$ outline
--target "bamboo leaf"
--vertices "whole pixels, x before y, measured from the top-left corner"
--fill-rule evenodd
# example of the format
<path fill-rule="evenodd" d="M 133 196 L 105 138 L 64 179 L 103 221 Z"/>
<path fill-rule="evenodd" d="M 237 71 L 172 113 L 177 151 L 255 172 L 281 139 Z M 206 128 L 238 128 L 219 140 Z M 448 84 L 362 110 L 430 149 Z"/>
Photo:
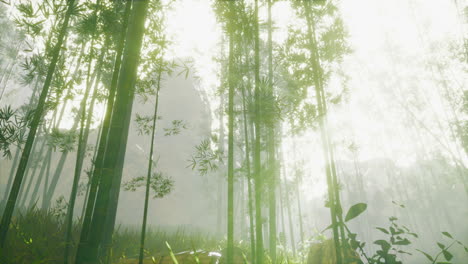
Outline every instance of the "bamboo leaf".
<path fill-rule="evenodd" d="M 383 240 L 378 240 L 374 242 L 374 244 L 379 245 L 380 245 L 383 251 L 388 252 L 388 251 L 391 247 L 391 246 L 387 241 Z"/>
<path fill-rule="evenodd" d="M 347 213 L 345 218 L 345 222 L 347 222 L 352 219 L 353 219 L 361 214 L 366 210 L 367 206 L 367 204 L 363 203 L 359 203 L 352 206 Z"/>
<path fill-rule="evenodd" d="M 445 250 L 445 245 L 439 242 L 437 242 L 437 244 L 439 247 L 440 248 L 443 250 Z"/>
<path fill-rule="evenodd" d="M 405 239 L 398 241 L 397 241 L 394 243 L 392 244 L 399 245 L 408 245 L 412 243 L 407 239 L 405 237 Z"/>
<path fill-rule="evenodd" d="M 421 253 L 432 262 L 434 262 L 434 260 L 432 256 L 425 252 L 418 249 L 416 249 L 417 251 Z"/>
<path fill-rule="evenodd" d="M 386 234 L 389 234 L 388 230 L 384 229 L 386 228 L 379 227 L 377 227 L 375 228 L 382 232 Z"/>
<path fill-rule="evenodd" d="M 442 234 L 452 239 L 453 239 L 452 235 L 448 232 L 444 231 L 446 232 L 442 232 Z"/>
<path fill-rule="evenodd" d="M 446 260 L 449 261 L 453 258 L 453 256 L 449 251 L 445 250 L 442 251 L 442 252 Z"/>

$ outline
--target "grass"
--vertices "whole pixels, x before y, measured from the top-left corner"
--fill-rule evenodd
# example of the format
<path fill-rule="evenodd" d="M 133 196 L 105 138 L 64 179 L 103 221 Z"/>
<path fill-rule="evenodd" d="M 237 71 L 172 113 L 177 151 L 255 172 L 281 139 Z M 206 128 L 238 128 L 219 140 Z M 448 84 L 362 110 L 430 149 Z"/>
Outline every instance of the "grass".
<path fill-rule="evenodd" d="M 12 222 L 4 250 L 0 254 L 0 263 L 5 264 L 38 264 L 45 263 L 50 264 L 59 263 L 63 263 L 63 254 L 65 246 L 65 236 L 64 215 L 62 210 L 54 210 L 44 211 L 36 209 L 30 209 L 25 212 L 17 214 L 14 218 Z M 216 238 L 201 231 L 195 231 L 186 227 L 182 227 L 172 230 L 160 228 L 150 228 L 147 232 L 146 237 L 145 250 L 147 257 L 153 256 L 157 257 L 170 255 L 167 247 L 166 242 L 170 245 L 174 253 L 197 250 L 214 251 L 221 252 L 225 245 L 225 241 Z M 139 249 L 140 233 L 138 227 L 120 227 L 114 232 L 112 250 L 112 263 L 117 263 L 124 258 L 138 258 Z M 71 247 L 72 256 L 74 256 L 76 251 L 76 245 L 79 235 L 79 223 L 74 223 L 72 235 L 74 243 Z M 248 245 L 238 245 L 246 248 L 243 252 L 247 252 Z M 70 259 L 71 263 L 73 263 L 73 259 Z"/>
<path fill-rule="evenodd" d="M 4 249 L 0 254 L 0 264 L 38 264 L 45 263 L 50 264 L 63 263 L 65 244 L 65 217 L 66 207 L 64 201 L 58 200 L 53 208 L 47 211 L 36 209 L 20 210 L 21 213 L 16 214 L 13 219 Z M 220 238 L 206 232 L 183 226 L 175 228 L 149 228 L 146 235 L 145 254 L 149 262 L 151 257 L 158 259 L 163 255 L 165 259 L 170 258 L 169 244 L 174 254 L 186 251 L 193 251 L 218 252 L 225 254 L 226 239 Z M 121 263 L 126 259 L 138 259 L 140 236 L 140 226 L 117 226 L 114 234 L 111 254 L 112 262 L 116 264 Z M 306 260 L 307 246 L 298 251 L 298 255 L 295 258 L 290 250 L 285 249 L 282 245 L 278 245 L 277 256 L 277 264 L 293 264 L 300 263 Z M 244 241 L 236 241 L 239 263 L 243 263 L 250 258 L 250 245 Z M 73 243 L 70 248 L 70 263 L 73 263 L 80 231 L 80 224 L 75 222 L 72 231 Z M 270 263 L 267 252 L 265 253 L 266 263 Z"/>

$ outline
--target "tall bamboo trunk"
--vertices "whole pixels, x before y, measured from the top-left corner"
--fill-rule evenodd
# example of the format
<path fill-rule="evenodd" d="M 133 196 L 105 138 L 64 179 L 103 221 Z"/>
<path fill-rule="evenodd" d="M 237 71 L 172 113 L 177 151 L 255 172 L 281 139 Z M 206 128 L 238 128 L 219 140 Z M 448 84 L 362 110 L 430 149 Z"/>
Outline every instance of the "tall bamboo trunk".
<path fill-rule="evenodd" d="M 155 138 L 156 124 L 158 117 L 159 96 L 160 88 L 161 81 L 162 67 L 160 67 L 158 75 L 157 84 L 156 98 L 153 116 L 151 138 L 150 151 L 148 159 L 148 166 L 145 193 L 144 209 L 142 225 L 141 233 L 140 237 L 139 264 L 143 264 L 144 258 L 144 249 L 146 232 L 147 224 L 147 219 L 149 203 L 150 186 L 151 180 L 153 162 L 154 142 Z M 162 56 L 161 58 L 161 65 L 162 63 Z"/>
<path fill-rule="evenodd" d="M 338 224 L 339 221 L 337 211 L 339 210 L 338 205 L 336 200 L 337 194 L 335 194 L 338 190 L 336 187 L 335 178 L 333 174 L 335 174 L 333 159 L 330 155 L 331 151 L 327 134 L 326 121 L 325 123 L 326 113 L 326 108 L 324 104 L 325 101 L 323 89 L 322 71 L 319 60 L 313 21 L 311 15 L 311 9 L 310 2 L 306 1 L 304 5 L 307 23 L 307 28 L 309 36 L 309 45 L 313 68 L 314 82 L 319 119 L 319 123 L 322 145 L 324 155 L 324 159 L 326 163 L 326 176 L 328 188 L 328 196 L 331 218 L 337 264 L 342 264 L 343 262 L 342 246 L 340 240 Z"/>
<path fill-rule="evenodd" d="M 254 264 L 256 259 L 255 240 L 254 210 L 253 206 L 253 194 L 252 181 L 251 168 L 250 157 L 251 153 L 250 148 L 250 144 L 248 132 L 249 128 L 248 129 L 247 111 L 245 89 L 244 85 L 241 88 L 242 95 L 243 117 L 243 123 L 244 127 L 243 128 L 244 132 L 245 144 L 244 143 L 245 149 L 246 166 L 247 174 L 248 198 L 249 221 L 250 235 L 251 257 L 252 263 Z"/>
<path fill-rule="evenodd" d="M 17 201 L 17 206 L 18 208 L 22 208 L 27 197 L 33 181 L 36 175 L 36 173 L 41 165 L 36 163 L 33 167 L 31 172 L 31 165 L 33 164 L 28 164 L 24 175 L 24 179 L 25 184 L 22 184 L 21 188 L 20 189 Z M 42 154 L 46 145 L 47 138 L 47 134 L 44 130 L 44 137 L 41 143 L 40 140 L 41 136 L 38 136 L 33 145 L 32 151 L 33 155 L 33 156 L 40 155 Z M 40 146 L 39 151 L 36 151 L 37 145 L 39 144 Z M 37 134 L 41 135 L 41 131 Z M 36 158 L 37 161 L 41 158 Z"/>
<path fill-rule="evenodd" d="M 333 145 L 331 141 L 332 134 L 328 128 L 327 119 L 327 106 L 323 89 L 323 83 L 321 86 L 321 90 L 322 96 L 321 94 L 322 103 L 324 114 L 323 118 L 325 123 L 325 127 L 327 144 L 329 152 L 329 161 L 331 172 L 332 179 L 332 183 L 334 188 L 333 194 L 334 194 L 335 207 L 337 220 L 340 223 L 344 223 L 343 218 L 339 186 L 338 175 L 336 170 L 336 166 L 334 150 Z M 341 239 L 342 252 L 344 258 L 347 258 L 348 249 L 349 245 L 346 241 L 346 234 L 344 229 L 344 225 L 340 224 L 339 227 L 339 231 Z M 316 55 L 318 59 L 318 52 Z"/>
<path fill-rule="evenodd" d="M 68 87 L 68 95 L 66 96 L 58 118 L 56 117 L 57 113 L 55 111 L 48 130 L 52 127 L 58 128 L 63 116 L 65 112 L 69 95 L 72 89 Z M 29 207 L 33 204 L 37 204 L 36 198 L 38 194 L 39 188 L 43 178 L 43 168 L 41 168 L 41 172 L 33 192 L 30 202 Z M 78 57 L 77 62 L 72 79 L 75 79 L 79 71 L 78 71 L 81 60 L 84 54 L 84 50 L 85 44 L 83 44 L 81 50 L 80 54 Z M 47 202 L 46 196 L 43 197 L 42 210 L 49 207 L 44 205 L 51 202 Z M 48 163 L 41 165 L 44 166 L 50 166 L 50 161 L 46 162 Z M 48 151 L 52 151 L 50 146 Z M 43 187 L 47 189 L 47 185 Z M 29 189 L 25 193 L 29 193 Z M 57 98 L 57 104 L 59 99 Z M 42 149 L 41 151 L 38 153 L 42 153 Z M 68 75 L 68 71 L 66 75 Z M 49 175 L 46 176 L 49 177 Z"/>
<path fill-rule="evenodd" d="M 88 94 L 85 94 L 82 102 L 82 106 L 80 130 L 75 167 L 73 182 L 68 205 L 67 216 L 65 242 L 64 263 L 67 264 L 69 260 L 69 253 L 71 241 L 71 237 L 73 222 L 74 211 L 79 181 L 81 174 L 86 152 L 86 148 L 89 136 L 90 127 L 92 120 L 95 102 L 97 98 L 102 70 L 101 69 L 103 60 L 106 52 L 106 48 L 103 48 L 99 59 L 96 65 L 96 70 L 98 73 L 95 79 L 94 90 L 89 107 L 88 113 L 86 116 L 86 105 Z M 104 43 L 104 47 L 108 46 L 108 36 Z"/>
<path fill-rule="evenodd" d="M 290 200 L 286 194 L 285 192 L 282 196 L 282 198 L 284 203 L 283 207 L 286 206 L 287 212 L 290 239 L 291 243 L 291 248 L 293 252 L 293 256 L 296 256 L 296 244 L 295 240 L 293 223 L 292 218 L 292 213 Z M 283 164 L 282 169 L 282 175 L 280 175 L 280 192 L 284 191 L 287 192 L 287 190 L 282 189 L 283 186 L 287 188 L 286 175 L 286 168 L 284 160 L 284 154 L 285 153 L 281 152 L 281 163 Z M 287 242 L 286 229 L 284 229 L 285 235 L 285 242 Z M 284 216 L 283 219 L 283 228 L 285 228 L 284 223 Z"/>
<path fill-rule="evenodd" d="M 297 213 L 299 225 L 299 232 L 300 232 L 299 236 L 301 244 L 305 243 L 304 242 L 304 235 L 303 222 L 302 211 L 301 200 L 300 189 L 299 187 L 302 180 L 301 176 L 296 172 L 294 182 L 297 201 L 298 215 Z M 294 165 L 297 172 L 297 168 L 298 164 L 295 162 L 298 160 L 297 153 L 296 142 L 293 137 L 293 158 L 295 161 Z"/>
<path fill-rule="evenodd" d="M 0 247 L 3 248 L 5 242 L 18 195 L 23 180 L 24 174 L 35 139 L 36 133 L 43 115 L 44 111 L 46 98 L 48 97 L 49 89 L 60 53 L 61 48 L 67 31 L 69 22 L 74 6 L 75 0 L 68 0 L 68 6 L 62 26 L 62 27 L 57 38 L 57 42 L 52 52 L 52 57 L 42 91 L 40 95 L 37 107 L 30 125 L 30 129 L 24 148 L 12 188 L 9 195 L 8 199 L 2 218 L 0 226 Z"/>
<path fill-rule="evenodd" d="M 99 252 L 104 236 L 110 234 L 104 234 L 104 227 L 107 217 L 115 217 L 116 209 L 109 214 L 108 209 L 111 204 L 110 197 L 111 199 L 112 188 L 120 190 L 120 185 L 131 116 L 134 93 L 134 88 L 137 77 L 137 71 L 144 32 L 144 25 L 148 8 L 148 0 L 142 0 L 138 1 L 133 1 L 133 6 L 126 37 L 127 42 L 124 50 L 117 88 L 117 94 L 113 114 L 109 131 L 106 154 L 102 165 L 100 165 L 102 173 L 91 223 L 89 235 L 89 243 L 81 244 L 78 249 L 77 259 L 76 264 L 87 263 L 99 263 Z"/>
<path fill-rule="evenodd" d="M 259 30 L 258 5 L 258 0 L 255 0 L 254 24 L 255 30 L 255 45 L 254 49 L 255 53 L 254 71 L 255 79 L 255 89 L 254 93 L 255 107 L 255 119 L 254 123 L 255 131 L 254 160 L 255 188 L 255 197 L 256 221 L 255 225 L 256 229 L 256 264 L 262 264 L 264 256 L 263 235 L 262 203 L 263 183 L 261 172 L 261 136 L 260 119 L 261 115 L 260 102 L 260 62 L 259 55 L 260 57 L 259 43 L 260 45 Z"/>
<path fill-rule="evenodd" d="M 18 146 L 15 152 L 15 153 L 11 167 L 8 180 L 7 183 L 7 185 L 4 191 L 4 196 L 1 203 L 2 206 L 0 208 L 3 208 L 4 202 L 5 201 L 7 200 L 8 196 L 9 190 L 11 187 L 12 181 L 13 183 L 15 169 L 17 166 L 19 159 L 20 152 L 21 150 L 20 146 Z"/>
<path fill-rule="evenodd" d="M 304 243 L 304 237 L 303 220 L 302 213 L 301 198 L 299 186 L 299 182 L 296 181 L 295 188 L 296 186 L 296 195 L 297 199 L 298 215 L 299 226 L 300 238 L 300 242 L 303 243 Z"/>
<path fill-rule="evenodd" d="M 4 203 L 7 201 L 10 188 L 14 179 L 15 173 L 18 163 L 20 159 L 21 148 L 22 147 L 18 146 L 15 152 L 14 160 L 10 170 L 9 176 L 6 188 L 4 192 L 4 196 L 2 200 L 0 208 L 4 208 Z M 32 107 L 34 100 L 35 97 L 36 99 L 36 94 L 38 91 L 39 84 L 40 78 L 36 76 L 36 79 L 33 90 L 32 94 L 28 102 L 27 106 Z"/>
<path fill-rule="evenodd" d="M 217 224 L 216 231 L 218 236 L 220 236 L 223 232 L 222 233 L 223 216 L 222 211 L 223 213 L 222 207 L 223 209 L 223 184 L 224 178 L 220 175 L 218 179 L 217 194 L 218 197 L 217 202 L 217 220 L 216 218 Z M 225 104 L 224 93 L 220 93 L 220 110 L 219 117 L 220 121 L 219 144 L 219 148 L 220 152 L 224 154 L 225 149 L 224 148 L 225 143 L 224 120 L 224 110 Z M 224 171 L 224 166 L 222 168 Z"/>
<path fill-rule="evenodd" d="M 27 181 L 26 185 L 22 184 L 17 201 L 17 206 L 22 207 L 26 199 L 37 171 L 40 165 L 35 164 L 31 173 L 30 172 L 32 163 L 28 163 L 24 173 L 24 177 L 23 181 Z M 36 154 L 40 156 L 43 152 L 47 144 L 47 137 L 51 127 L 51 123 L 47 128 L 39 128 L 37 135 L 32 147 L 31 153 Z M 55 108 L 52 120 L 56 118 L 57 112 Z M 36 152 L 36 149 L 39 143 L 40 146 L 39 151 Z M 44 133 L 42 141 L 40 141 L 41 137 L 39 136 Z M 35 159 L 40 159 L 39 157 Z"/>
<path fill-rule="evenodd" d="M 92 180 L 92 175 L 90 172 L 94 171 L 95 162 L 97 155 L 99 143 L 99 140 L 102 134 L 103 124 L 103 122 L 105 114 L 104 114 L 101 119 L 99 128 L 94 146 L 96 146 L 94 149 L 94 153 L 93 153 L 91 166 L 89 170 L 88 172 L 87 170 L 88 180 L 85 194 L 84 195 L 84 199 L 82 208 L 81 213 L 79 218 L 80 222 L 81 225 L 82 223 L 85 215 L 86 205 L 89 198 L 90 189 Z"/>
<path fill-rule="evenodd" d="M 278 174 L 276 151 L 276 119 L 267 132 L 268 163 L 269 173 L 268 189 L 269 188 L 268 194 L 269 198 L 269 248 L 271 263 L 275 264 L 277 256 L 276 250 L 277 240 L 276 203 L 276 185 Z M 274 97 L 273 66 L 273 44 L 272 37 L 273 31 L 271 10 L 273 5 L 272 0 L 268 0 L 268 38 L 267 42 L 268 60 L 268 72 L 269 92 L 270 96 Z"/>
<path fill-rule="evenodd" d="M 72 80 L 76 80 L 77 78 L 81 76 L 81 71 L 79 71 L 84 54 L 86 43 L 82 43 L 80 53 L 77 59 L 77 62 L 72 75 L 71 78 Z M 58 118 L 54 124 L 54 128 L 55 126 L 57 129 L 59 123 L 61 122 L 65 112 L 64 109 L 66 109 L 67 105 L 70 100 L 73 90 L 71 86 L 71 85 L 66 89 L 68 90 L 63 103 L 62 110 Z M 67 71 L 67 77 L 69 73 Z"/>
<path fill-rule="evenodd" d="M 289 230 L 293 255 L 296 256 L 296 244 L 294 232 L 293 222 L 292 213 L 291 202 L 291 198 L 289 197 L 285 197 L 285 199 L 287 210 L 288 220 L 289 226 Z"/>
<path fill-rule="evenodd" d="M 38 178 L 31 197 L 30 202 L 28 207 L 30 208 L 34 205 L 37 205 L 38 199 L 36 201 L 39 190 L 41 184 L 44 177 L 45 171 L 45 167 L 50 166 L 52 153 L 52 148 L 48 146 L 48 150 L 46 156 L 46 163 L 42 165 L 40 174 Z M 66 97 L 65 103 L 63 105 L 58 118 L 56 118 L 56 112 L 55 112 L 48 130 L 53 126 L 53 127 L 57 128 L 61 121 L 66 109 L 66 105 L 69 96 Z M 84 48 L 85 44 L 83 44 L 81 50 L 79 57 L 78 55 L 77 64 L 72 79 L 74 79 L 77 75 L 80 63 L 84 53 Z M 68 87 L 68 94 L 70 94 L 72 89 Z M 57 97 L 57 104 L 59 99 Z M 38 153 L 42 153 L 42 149 L 41 151 Z M 27 190 L 26 193 L 30 193 Z M 47 177 L 50 175 L 46 175 Z M 45 188 L 48 186 L 44 186 Z M 68 71 L 67 74 L 68 76 Z"/>
<path fill-rule="evenodd" d="M 38 196 L 40 187 L 43 179 L 45 178 L 46 174 L 46 168 L 49 167 L 52 159 L 52 149 L 53 148 L 49 147 L 46 155 L 45 162 L 42 166 L 39 175 L 38 179 L 34 187 L 33 193 L 32 193 L 28 207 L 29 208 L 36 207 L 38 202 L 37 196 Z"/>
<path fill-rule="evenodd" d="M 26 203 L 33 181 L 37 178 L 37 182 L 40 182 L 41 173 L 43 170 L 44 165 L 43 163 L 39 165 L 35 165 L 33 170 L 30 174 L 26 189 L 24 184 L 20 190 L 20 195 L 18 199 L 18 207 L 24 207 Z M 47 145 L 48 137 L 50 129 L 51 131 L 53 121 L 55 120 L 59 109 L 55 108 L 53 116 L 48 127 L 43 129 L 42 132 L 44 134 L 39 151 L 37 152 L 39 157 L 40 157 Z M 40 137 L 38 135 L 36 139 L 32 149 L 32 153 L 35 153 L 35 150 Z M 25 173 L 25 178 L 28 179 L 28 175 L 30 168 L 29 164 Z M 36 174 L 39 167 L 41 167 L 41 171 L 37 177 Z M 59 98 L 57 98 L 56 103 L 58 103 Z M 64 108 L 62 108 L 62 113 L 64 112 Z"/>
<path fill-rule="evenodd" d="M 287 232 L 286 228 L 284 212 L 285 203 L 284 200 L 284 196 L 282 188 L 282 186 L 281 175 L 279 181 L 278 187 L 279 186 L 280 205 L 280 213 L 281 221 L 281 225 L 284 241 L 283 240 L 284 245 L 283 245 L 286 250 L 287 247 L 287 241 L 286 232 Z M 283 169 L 281 170 L 284 170 L 284 166 Z"/>
<path fill-rule="evenodd" d="M 12 63 L 11 62 L 10 68 L 7 74 L 6 73 L 5 82 L 4 80 L 4 76 L 2 76 L 2 81 L 1 79 L 0 84 L 4 81 L 3 87 L 1 92 L 0 93 L 0 102 L 2 99 L 8 83 L 12 74 L 13 70 L 16 65 L 18 57 L 21 44 L 18 44 L 18 46 L 16 49 L 16 53 Z"/>
<path fill-rule="evenodd" d="M 127 1 L 122 20 L 122 25 L 120 38 L 117 44 L 116 54 L 112 78 L 109 90 L 109 96 L 107 102 L 106 111 L 104 119 L 96 157 L 94 163 L 94 168 L 93 172 L 90 176 L 91 182 L 89 188 L 89 193 L 87 197 L 84 212 L 85 210 L 80 238 L 80 245 L 79 249 L 84 250 L 89 239 L 90 227 L 96 199 L 98 187 L 100 182 L 102 171 L 102 167 L 105 155 L 107 144 L 111 120 L 113 111 L 116 92 L 122 60 L 122 56 L 127 32 L 128 22 L 132 4 L 132 1 Z"/>
<path fill-rule="evenodd" d="M 43 209 L 49 208 L 56 189 L 66 161 L 69 153 L 68 151 L 63 151 L 56 168 L 46 195 L 45 201 L 42 205 Z M 84 93 L 85 97 L 87 97 L 91 89 L 93 84 L 97 78 L 99 70 L 95 70 L 91 75 L 92 64 L 92 60 L 94 47 L 94 37 L 90 45 L 90 60 L 88 63 L 87 75 L 86 86 Z M 79 116 L 86 110 L 86 104 L 81 103 L 78 113 L 75 118 L 74 122 L 72 126 L 71 131 L 75 131 L 79 125 L 83 117 Z M 101 56 L 98 60 L 96 69 L 98 68 L 102 61 L 102 57 L 104 56 L 105 49 L 103 49 Z"/>
<path fill-rule="evenodd" d="M 51 160 L 45 165 L 47 165 L 46 169 L 45 180 L 43 188 L 42 198 L 41 205 L 44 205 L 46 201 L 45 202 L 47 191 L 47 187 L 49 183 L 50 175 L 52 155 L 53 156 L 51 153 Z M 44 210 L 44 207 L 40 208 L 43 210 Z"/>
<path fill-rule="evenodd" d="M 235 72 L 234 65 L 234 34 L 233 30 L 230 30 L 229 35 L 229 50 L 228 81 L 229 85 L 228 100 L 228 178 L 227 199 L 228 203 L 227 210 L 227 263 L 233 263 L 234 257 L 234 187 L 234 76 Z M 230 1 L 230 12 L 234 13 L 234 2 Z"/>

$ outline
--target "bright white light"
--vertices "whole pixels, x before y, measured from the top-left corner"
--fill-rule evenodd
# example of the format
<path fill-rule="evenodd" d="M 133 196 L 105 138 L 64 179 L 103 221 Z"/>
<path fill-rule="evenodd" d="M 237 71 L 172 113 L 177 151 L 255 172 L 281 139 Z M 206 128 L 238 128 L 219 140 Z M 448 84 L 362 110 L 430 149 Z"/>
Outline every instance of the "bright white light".
<path fill-rule="evenodd" d="M 444 108 L 447 103 L 440 100 L 440 86 L 433 80 L 427 64 L 429 54 L 443 60 L 450 54 L 449 42 L 460 40 L 463 36 L 462 25 L 452 0 L 354 0 L 339 2 L 340 11 L 349 34 L 348 43 L 354 52 L 346 57 L 341 68 L 350 78 L 348 84 L 350 92 L 347 104 L 332 109 L 330 124 L 336 143 L 352 140 L 360 147 L 359 159 L 364 160 L 386 157 L 393 159 L 398 165 L 409 165 L 415 158 L 414 133 L 405 122 L 404 109 L 396 111 L 388 109 L 398 109 L 400 103 L 408 98 L 393 97 L 392 93 L 401 94 L 400 91 L 424 93 L 426 104 L 416 117 L 437 133 L 442 133 L 447 127 L 444 117 Z M 212 0 L 185 0 L 174 2 L 174 9 L 167 12 L 167 33 L 173 42 L 166 55 L 168 59 L 177 58 L 192 58 L 200 82 L 196 85 L 198 89 L 206 92 L 211 110 L 216 111 L 220 101 L 214 94 L 219 85 L 219 66 L 213 58 L 220 55 L 222 48 L 222 30 L 212 10 Z M 319 180 L 309 192 L 314 197 L 323 192 L 324 184 L 323 159 L 320 140 L 316 132 L 310 131 L 300 138 L 296 138 L 296 154 L 292 156 L 293 146 L 293 139 L 285 137 L 283 143 L 288 171 L 298 159 L 304 160 L 305 171 L 315 180 Z M 275 2 L 272 12 L 276 26 L 273 39 L 280 44 L 287 37 L 287 25 L 298 23 L 288 1 Z M 458 65 L 449 65 L 455 82 L 464 85 L 468 81 Z M 423 132 L 420 139 L 432 148 L 441 148 L 429 134 Z M 74 118 L 69 116 L 64 119 L 62 128 L 70 128 Z M 330 86 L 325 89 L 341 90 L 341 82 L 330 82 Z M 260 18 L 266 22 L 266 9 L 261 7 Z M 96 106 L 96 116 L 102 116 L 103 106 Z M 455 151 L 456 145 L 448 142 L 448 150 Z M 436 118 L 445 121 L 439 128 L 435 122 Z M 213 128 L 218 128 L 218 121 L 213 119 Z M 350 159 L 343 154 L 336 159 Z M 80 101 L 74 101 L 73 106 L 78 106 Z"/>
<path fill-rule="evenodd" d="M 392 158 L 398 165 L 408 165 L 415 160 L 415 148 L 411 141 L 412 131 L 407 129 L 399 113 L 386 112 L 386 109 L 395 108 L 396 101 L 389 101 L 388 90 L 397 87 L 382 88 L 380 81 L 392 76 L 394 70 L 400 75 L 410 76 L 414 72 L 419 73 L 425 70 L 424 56 L 429 53 L 428 49 L 432 43 L 439 42 L 445 43 L 450 40 L 461 38 L 456 12 L 451 2 L 438 0 L 427 1 L 415 0 L 380 1 L 366 0 L 341 1 L 339 5 L 342 16 L 350 35 L 348 42 L 354 52 L 347 57 L 343 63 L 342 68 L 351 78 L 349 82 L 350 95 L 348 104 L 333 109 L 330 118 L 330 124 L 336 142 L 353 139 L 360 147 L 359 158 L 365 160 L 385 157 Z M 221 31 L 211 8 L 211 1 L 201 0 L 176 1 L 175 10 L 167 15 L 168 31 L 174 41 L 171 57 L 192 57 L 201 80 L 199 88 L 205 90 L 211 96 L 209 102 L 213 111 L 217 108 L 219 99 L 213 95 L 219 83 L 217 74 L 218 66 L 212 58 L 219 55 L 221 50 Z M 283 144 L 288 173 L 291 176 L 293 164 L 299 160 L 304 160 L 305 176 L 314 181 L 306 191 L 308 198 L 320 196 L 325 192 L 325 182 L 323 157 L 320 139 L 316 132 L 311 131 L 299 138 L 284 138 Z M 276 27 L 272 37 L 276 43 L 281 43 L 287 38 L 287 26 L 297 23 L 294 12 L 290 7 L 288 1 L 278 1 L 271 10 Z M 388 51 L 391 46 L 402 61 L 408 60 L 408 67 L 395 69 L 395 63 Z M 433 88 L 428 100 L 436 100 L 435 84 L 429 79 L 429 84 Z M 439 102 L 433 101 L 434 110 L 439 116 L 443 109 Z M 259 16 L 262 21 L 266 21 L 266 7 L 261 7 Z M 340 83 L 330 82 L 332 86 L 325 89 L 342 90 Z M 405 78 L 400 86 L 405 87 L 410 85 Z M 345 155 L 337 155 L 337 159 L 350 159 Z M 218 128 L 218 121 L 213 119 L 213 128 Z M 426 141 L 434 142 L 428 135 L 424 135 Z M 427 87 L 427 83 L 416 83 L 415 85 Z M 297 143 L 293 155 L 293 140 Z M 381 74 L 380 79 L 375 76 Z"/>

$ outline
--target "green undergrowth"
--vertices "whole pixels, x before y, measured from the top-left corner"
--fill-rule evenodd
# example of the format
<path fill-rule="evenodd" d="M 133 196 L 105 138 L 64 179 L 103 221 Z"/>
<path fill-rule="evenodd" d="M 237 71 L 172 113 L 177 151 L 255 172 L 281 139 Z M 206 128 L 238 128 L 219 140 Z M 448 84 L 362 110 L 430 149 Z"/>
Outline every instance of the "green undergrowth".
<path fill-rule="evenodd" d="M 64 263 L 63 255 L 65 247 L 65 233 L 64 218 L 60 211 L 54 210 L 44 211 L 42 210 L 32 209 L 25 212 L 19 213 L 15 216 L 12 222 L 5 247 L 1 253 L 0 264 L 17 264 Z M 145 247 L 147 256 L 153 256 L 170 255 L 166 245 L 166 240 L 175 253 L 191 250 L 221 251 L 225 242 L 221 239 L 217 239 L 213 236 L 187 227 L 182 227 L 173 229 L 161 228 L 151 228 L 147 231 Z M 118 226 L 113 236 L 112 255 L 113 263 L 118 263 L 119 259 L 124 258 L 137 258 L 139 248 L 140 234 L 137 227 L 128 227 Z M 80 225 L 79 221 L 75 221 L 73 228 L 73 244 L 70 246 L 74 257 L 76 250 L 76 246 L 79 236 Z M 73 259 L 70 259 L 71 263 L 73 263 Z"/>
<path fill-rule="evenodd" d="M 57 206 L 48 211 L 32 209 L 16 214 L 12 222 L 5 247 L 1 254 L 0 264 L 52 264 L 64 262 L 65 237 L 64 212 Z M 226 244 L 226 238 L 221 238 L 205 232 L 188 227 L 166 228 L 149 228 L 146 235 L 145 252 L 146 257 L 170 256 L 167 243 L 175 254 L 186 251 L 197 250 L 223 252 Z M 124 258 L 138 259 L 140 235 L 138 226 L 117 226 L 114 234 L 111 254 L 113 263 L 117 263 Z M 291 264 L 302 263 L 301 259 L 305 260 L 304 256 L 293 256 L 292 252 L 279 245 L 277 259 L 278 264 L 286 263 Z M 71 256 L 75 255 L 80 229 L 80 221 L 75 221 L 72 234 L 73 240 L 71 247 Z M 249 249 L 250 245 L 244 240 L 236 241 L 236 247 L 241 249 L 246 259 L 250 259 Z M 266 254 L 266 263 L 269 263 L 268 254 Z M 74 263 L 73 257 L 71 257 L 69 263 Z"/>

